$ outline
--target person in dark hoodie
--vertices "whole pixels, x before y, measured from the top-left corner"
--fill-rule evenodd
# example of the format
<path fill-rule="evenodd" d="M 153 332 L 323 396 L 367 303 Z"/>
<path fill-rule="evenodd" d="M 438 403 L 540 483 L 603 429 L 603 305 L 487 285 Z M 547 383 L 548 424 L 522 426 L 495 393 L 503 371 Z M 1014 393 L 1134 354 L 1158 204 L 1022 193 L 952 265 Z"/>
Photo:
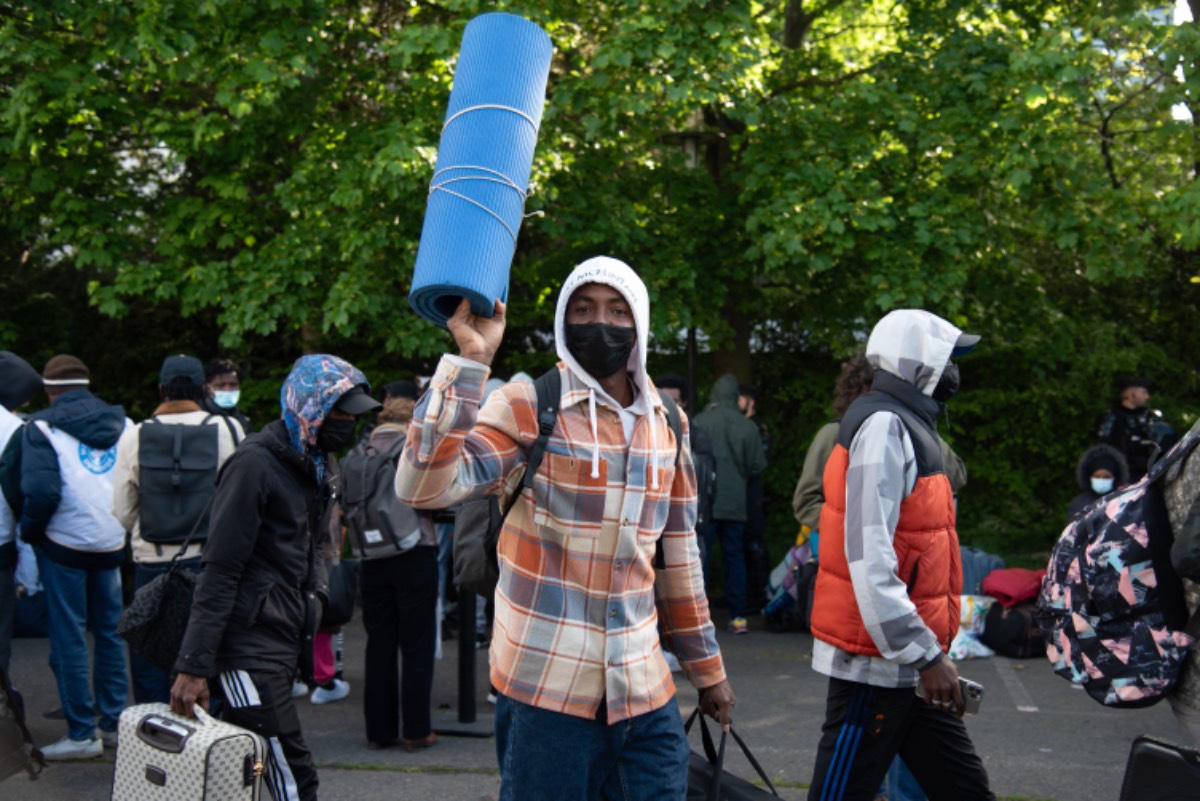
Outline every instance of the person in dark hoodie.
<path fill-rule="evenodd" d="M 52 407 L 34 415 L 22 431 L 20 483 L 23 502 L 19 523 L 20 536 L 34 547 L 50 613 L 50 659 L 68 726 L 67 736 L 41 750 L 48 760 L 85 759 L 101 755 L 104 745 L 115 746 L 118 720 L 127 696 L 125 650 L 116 629 L 122 606 L 120 566 L 124 558 L 125 529 L 111 513 L 116 445 L 124 430 L 132 424 L 120 406 L 109 405 L 88 391 L 90 371 L 82 361 L 71 355 L 56 355 L 46 364 L 41 377 Z M 92 631 L 95 655 L 89 676 L 87 629 Z"/>
<path fill-rule="evenodd" d="M 18 549 L 16 539 L 16 518 L 22 506 L 20 494 L 20 433 L 23 422 L 13 411 L 29 403 L 42 389 L 42 379 L 35 369 L 19 356 L 7 351 L 0 351 L 0 556 L 0 667 L 6 675 L 10 675 L 11 642 L 16 604 L 15 576 L 18 559 Z"/>
<path fill-rule="evenodd" d="M 707 545 L 705 554 L 710 558 L 715 539 L 721 542 L 726 598 L 730 616 L 729 630 L 736 634 L 748 633 L 746 615 L 748 611 L 744 534 L 747 518 L 747 483 L 766 468 L 766 456 L 758 427 L 743 415 L 739 407 L 739 385 L 734 375 L 726 374 L 717 380 L 712 391 L 710 406 L 694 419 L 694 425 L 707 433 L 712 441 L 716 464 L 716 491 L 711 520 L 704 530 L 703 537 Z"/>
<path fill-rule="evenodd" d="M 330 456 L 352 444 L 358 416 L 379 407 L 362 372 L 336 356 L 315 354 L 298 358 L 281 389 L 282 417 L 246 439 L 220 470 L 189 621 L 175 670 L 179 673 L 171 689 L 171 706 L 179 715 L 194 716 L 196 703 L 208 708 L 211 677 L 224 701 L 224 719 L 269 739 L 266 780 L 274 801 L 317 799 L 318 777 L 302 732 L 291 692 L 297 664 L 305 658 L 305 678 L 311 678 L 312 641 L 329 593 L 323 543 L 318 541 L 337 489 L 336 467 Z"/>
<path fill-rule="evenodd" d="M 1078 462 L 1076 474 L 1078 485 L 1082 491 L 1071 500 L 1068 507 L 1068 522 L 1074 521 L 1087 507 L 1100 498 L 1116 489 L 1128 484 L 1130 480 L 1130 472 L 1123 454 L 1117 448 L 1107 445 L 1097 445 L 1085 452 Z"/>

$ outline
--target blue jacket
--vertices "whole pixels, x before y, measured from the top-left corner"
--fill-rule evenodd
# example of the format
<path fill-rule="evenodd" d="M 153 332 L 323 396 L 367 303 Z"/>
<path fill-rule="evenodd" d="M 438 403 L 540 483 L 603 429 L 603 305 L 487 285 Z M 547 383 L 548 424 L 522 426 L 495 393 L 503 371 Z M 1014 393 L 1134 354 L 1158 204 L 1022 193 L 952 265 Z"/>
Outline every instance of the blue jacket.
<path fill-rule="evenodd" d="M 20 536 L 28 543 L 41 543 L 43 547 L 55 546 L 46 537 L 46 530 L 62 498 L 62 479 L 56 453 L 51 443 L 33 422 L 43 420 L 92 448 L 107 449 L 117 442 L 125 427 L 125 415 L 122 407 L 108 404 L 85 389 L 67 391 L 56 398 L 51 407 L 35 414 L 23 429 L 21 449 L 21 492 L 23 503 L 19 524 Z"/>

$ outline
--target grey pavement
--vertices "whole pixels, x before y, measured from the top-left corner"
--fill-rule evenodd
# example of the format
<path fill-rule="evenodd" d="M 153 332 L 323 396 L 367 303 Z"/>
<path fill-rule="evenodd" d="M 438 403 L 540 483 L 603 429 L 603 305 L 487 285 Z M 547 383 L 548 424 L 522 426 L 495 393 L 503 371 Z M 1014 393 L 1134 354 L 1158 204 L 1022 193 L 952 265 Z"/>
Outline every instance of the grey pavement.
<path fill-rule="evenodd" d="M 959 663 L 960 674 L 983 684 L 987 690 L 980 715 L 967 718 L 969 730 L 989 772 L 993 789 L 999 798 L 1050 801 L 1117 801 L 1130 743 L 1143 732 L 1178 742 L 1187 742 L 1165 703 L 1143 710 L 1107 710 L 1052 673 L 1045 659 L 1021 661 L 993 657 Z M 353 688 L 347 700 L 322 706 L 298 701 L 304 732 L 319 766 L 322 799 L 477 801 L 497 798 L 499 783 L 492 738 L 442 736 L 434 748 L 411 754 L 399 750 L 367 751 L 362 722 L 362 656 L 365 636 L 357 618 L 346 629 L 346 677 Z M 824 712 L 825 680 L 810 669 L 812 638 L 800 633 L 775 634 L 765 631 L 759 618 L 752 618 L 749 636 L 719 635 L 738 703 L 735 725 L 778 786 L 783 799 L 804 800 Z M 7 801 L 108 800 L 111 785 L 112 751 L 88 762 L 52 764 L 36 782 L 18 775 L 0 783 L 0 799 Z M 65 734 L 65 723 L 43 716 L 60 705 L 47 661 L 48 641 L 23 639 L 14 642 L 13 677 L 27 699 L 31 729 L 38 745 L 49 744 Z M 454 724 L 457 680 L 456 641 L 448 641 L 435 677 L 435 726 Z M 487 704 L 486 651 L 477 652 L 477 714 L 486 722 L 492 708 Z M 755 774 L 739 753 L 726 761 L 730 771 L 750 779 Z M 687 687 L 680 689 L 680 706 L 688 713 L 695 704 L 696 693 Z"/>

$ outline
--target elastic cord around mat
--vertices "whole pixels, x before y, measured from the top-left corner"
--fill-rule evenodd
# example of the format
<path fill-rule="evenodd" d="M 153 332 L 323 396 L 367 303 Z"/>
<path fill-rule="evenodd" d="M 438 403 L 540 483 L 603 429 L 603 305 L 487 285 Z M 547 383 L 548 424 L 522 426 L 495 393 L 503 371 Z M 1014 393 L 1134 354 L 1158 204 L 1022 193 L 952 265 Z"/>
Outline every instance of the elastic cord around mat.
<path fill-rule="evenodd" d="M 477 110 L 502 110 L 514 113 L 526 120 L 532 127 L 536 136 L 539 127 L 536 121 L 529 115 L 519 109 L 509 106 L 498 104 L 481 104 L 465 108 L 457 112 L 444 122 L 442 130 L 443 135 L 448 126 L 455 120 L 464 115 Z"/>
<path fill-rule="evenodd" d="M 433 177 L 429 190 L 429 196 L 440 191 L 463 200 L 476 206 L 492 216 L 508 230 L 515 243 L 517 239 L 517 233 L 501 216 L 485 205 L 456 191 L 446 188 L 448 184 L 464 181 L 483 181 L 496 183 L 511 189 L 519 195 L 523 206 L 527 198 L 527 192 L 521 189 L 517 183 L 501 172 L 484 167 L 467 165 L 459 165 L 440 169 Z M 452 170 L 473 170 L 488 173 L 493 177 L 475 175 L 465 176 L 438 181 L 438 177 Z M 541 216 L 541 211 L 525 214 L 524 217 L 533 216 Z"/>

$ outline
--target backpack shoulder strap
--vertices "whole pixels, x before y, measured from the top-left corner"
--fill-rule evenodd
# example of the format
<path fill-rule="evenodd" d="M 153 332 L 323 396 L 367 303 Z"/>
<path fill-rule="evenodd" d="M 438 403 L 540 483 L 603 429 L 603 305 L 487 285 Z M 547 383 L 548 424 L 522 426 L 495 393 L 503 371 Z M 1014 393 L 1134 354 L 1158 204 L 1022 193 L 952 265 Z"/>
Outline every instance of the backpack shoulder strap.
<path fill-rule="evenodd" d="M 228 415 L 219 415 L 229 432 L 235 448 L 236 449 L 240 443 L 240 438 L 237 432 L 239 430 L 233 424 Z M 204 424 L 208 423 L 210 419 L 218 415 L 210 414 L 203 422 Z"/>
<path fill-rule="evenodd" d="M 676 446 L 675 465 L 678 466 L 682 445 L 682 425 L 681 416 L 677 405 L 671 396 L 660 392 L 659 394 L 667 415 L 668 423 L 676 438 Z"/>
<path fill-rule="evenodd" d="M 561 398 L 561 376 L 556 365 L 534 381 L 537 398 L 539 433 L 530 451 L 520 489 L 533 486 L 534 476 L 544 456 L 550 438 L 556 425 Z"/>
<path fill-rule="evenodd" d="M 675 467 L 678 467 L 682 445 L 682 425 L 681 416 L 677 405 L 671 396 L 660 392 L 660 397 L 667 415 L 668 423 L 676 439 Z M 661 545 L 661 537 L 655 544 L 655 553 L 653 559 L 654 568 L 658 570 L 666 569 L 665 557 Z"/>

